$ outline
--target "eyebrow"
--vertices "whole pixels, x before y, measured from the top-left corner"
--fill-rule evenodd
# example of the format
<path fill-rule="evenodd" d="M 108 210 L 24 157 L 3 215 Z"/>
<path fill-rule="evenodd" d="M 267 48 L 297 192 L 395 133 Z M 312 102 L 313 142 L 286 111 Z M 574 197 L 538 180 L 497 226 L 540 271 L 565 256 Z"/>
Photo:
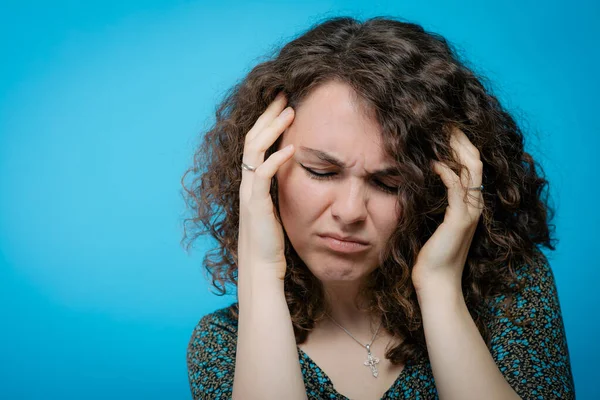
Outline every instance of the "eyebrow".
<path fill-rule="evenodd" d="M 300 146 L 300 149 L 314 155 L 321 160 L 336 166 L 340 168 L 345 168 L 347 167 L 345 163 L 334 156 L 330 154 L 320 150 L 309 148 L 304 146 Z M 374 177 L 400 177 L 397 167 L 388 167 L 383 169 L 372 172 L 368 172 L 368 175 Z"/>

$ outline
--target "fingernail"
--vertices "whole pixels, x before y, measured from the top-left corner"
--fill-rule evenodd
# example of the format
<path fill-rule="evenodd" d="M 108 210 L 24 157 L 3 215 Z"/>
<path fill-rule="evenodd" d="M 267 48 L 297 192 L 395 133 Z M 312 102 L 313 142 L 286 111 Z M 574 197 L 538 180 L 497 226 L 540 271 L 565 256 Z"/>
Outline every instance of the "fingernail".
<path fill-rule="evenodd" d="M 281 114 L 282 117 L 286 117 L 290 115 L 292 113 L 292 109 L 291 107 L 287 107 Z"/>

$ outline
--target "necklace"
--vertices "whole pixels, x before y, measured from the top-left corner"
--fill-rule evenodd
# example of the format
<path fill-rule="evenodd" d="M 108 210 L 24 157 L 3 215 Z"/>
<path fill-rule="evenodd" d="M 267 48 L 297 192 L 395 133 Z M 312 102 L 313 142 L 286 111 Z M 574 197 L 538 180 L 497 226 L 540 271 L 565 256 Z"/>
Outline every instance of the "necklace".
<path fill-rule="evenodd" d="M 367 359 L 364 363 L 365 366 L 370 366 L 372 374 L 376 379 L 378 376 L 378 372 L 376 364 L 378 364 L 380 360 L 376 357 L 372 355 L 371 350 L 371 346 L 375 339 L 378 333 L 380 328 L 381 328 L 382 322 L 380 322 L 379 326 L 374 334 L 370 343 L 366 345 L 357 340 L 350 332 L 343 327 L 332 317 L 327 313 L 326 314 L 336 325 L 342 329 L 353 339 L 359 344 L 363 347 L 365 347 L 367 351 Z"/>

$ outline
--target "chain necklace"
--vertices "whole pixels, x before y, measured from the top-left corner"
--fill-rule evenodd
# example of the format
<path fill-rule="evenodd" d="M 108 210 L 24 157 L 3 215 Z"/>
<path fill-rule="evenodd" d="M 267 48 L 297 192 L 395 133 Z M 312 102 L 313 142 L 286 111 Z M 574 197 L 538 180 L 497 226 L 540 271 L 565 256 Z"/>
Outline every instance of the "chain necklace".
<path fill-rule="evenodd" d="M 342 329 L 353 339 L 359 344 L 366 349 L 368 354 L 367 359 L 364 363 L 365 366 L 370 366 L 372 374 L 376 379 L 378 376 L 378 372 L 376 364 L 378 364 L 380 360 L 376 357 L 372 355 L 371 350 L 371 346 L 375 339 L 381 327 L 382 322 L 380 322 L 379 326 L 374 334 L 370 343 L 365 345 L 359 341 L 347 330 L 343 327 L 332 317 L 327 313 L 326 314 L 336 325 Z"/>

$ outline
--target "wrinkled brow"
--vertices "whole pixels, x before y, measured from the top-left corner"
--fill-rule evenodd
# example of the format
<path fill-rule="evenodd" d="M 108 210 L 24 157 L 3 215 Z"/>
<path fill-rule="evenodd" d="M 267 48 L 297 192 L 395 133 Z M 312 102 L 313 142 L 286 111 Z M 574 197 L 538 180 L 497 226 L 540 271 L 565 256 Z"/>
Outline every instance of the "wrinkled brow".
<path fill-rule="evenodd" d="M 320 150 L 309 148 L 304 146 L 300 146 L 300 149 L 313 155 L 325 162 L 336 166 L 340 168 L 345 168 L 347 167 L 345 163 L 334 156 L 330 154 Z M 397 167 L 387 167 L 383 169 L 370 172 L 367 171 L 369 176 L 378 177 L 400 177 Z"/>

